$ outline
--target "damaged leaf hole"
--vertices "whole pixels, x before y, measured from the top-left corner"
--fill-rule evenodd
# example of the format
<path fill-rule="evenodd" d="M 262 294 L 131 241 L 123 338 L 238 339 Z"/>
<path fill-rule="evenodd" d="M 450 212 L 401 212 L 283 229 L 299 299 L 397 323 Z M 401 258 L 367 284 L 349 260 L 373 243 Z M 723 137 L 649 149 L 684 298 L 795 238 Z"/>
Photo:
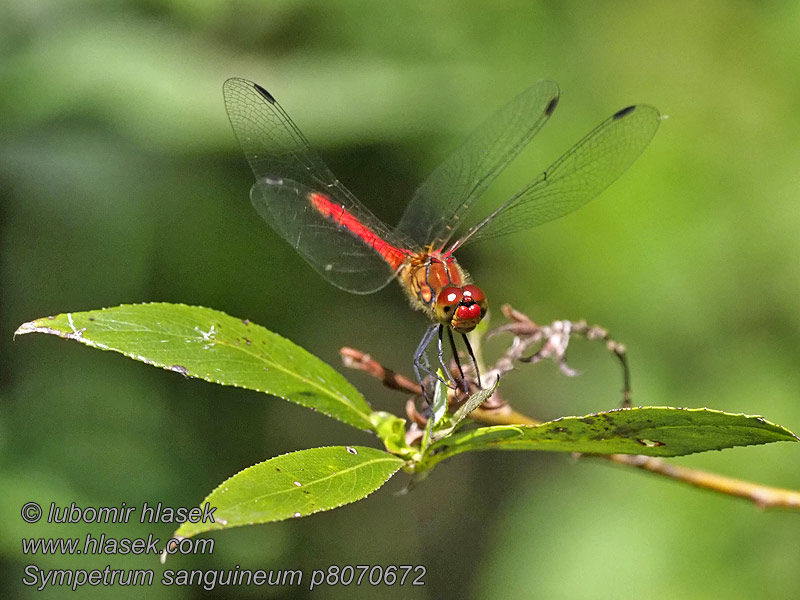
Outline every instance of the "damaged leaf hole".
<path fill-rule="evenodd" d="M 663 446 L 666 444 L 663 442 L 646 439 L 640 439 L 638 440 L 637 440 L 640 444 L 646 447 L 658 447 Z"/>

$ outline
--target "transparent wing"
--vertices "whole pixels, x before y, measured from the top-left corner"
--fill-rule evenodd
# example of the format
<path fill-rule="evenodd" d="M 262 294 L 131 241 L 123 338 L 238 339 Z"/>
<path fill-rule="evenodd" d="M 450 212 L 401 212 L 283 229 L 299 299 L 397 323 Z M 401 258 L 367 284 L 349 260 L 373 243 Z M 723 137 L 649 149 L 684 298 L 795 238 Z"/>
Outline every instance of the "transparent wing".
<path fill-rule="evenodd" d="M 390 244 L 401 245 L 407 243 L 370 212 L 335 177 L 282 108 L 266 90 L 248 80 L 233 78 L 224 82 L 223 93 L 227 111 L 233 130 L 256 177 L 256 183 L 251 190 L 251 201 L 261 217 L 328 281 L 339 288 L 355 293 L 369 293 L 384 287 L 394 275 L 394 271 L 375 249 L 374 239 L 363 237 L 363 231 L 367 229 Z M 343 226 L 341 221 L 322 214 L 310 200 L 318 192 L 340 208 L 339 214 L 348 214 L 363 226 L 361 235 Z"/>
<path fill-rule="evenodd" d="M 509 164 L 540 130 L 555 109 L 559 96 L 558 85 L 551 81 L 539 81 L 520 94 L 490 117 L 432 173 L 416 192 L 396 229 L 422 246 L 432 244 L 436 247 L 444 246 L 467 215 L 477 199 L 501 171 Z"/>
<path fill-rule="evenodd" d="M 460 246 L 466 243 L 515 232 L 559 218 L 583 206 L 599 194 L 619 177 L 642 153 L 653 137 L 662 118 L 656 108 L 646 105 L 636 105 L 620 110 L 593 130 L 521 191 L 472 228 L 455 245 Z"/>

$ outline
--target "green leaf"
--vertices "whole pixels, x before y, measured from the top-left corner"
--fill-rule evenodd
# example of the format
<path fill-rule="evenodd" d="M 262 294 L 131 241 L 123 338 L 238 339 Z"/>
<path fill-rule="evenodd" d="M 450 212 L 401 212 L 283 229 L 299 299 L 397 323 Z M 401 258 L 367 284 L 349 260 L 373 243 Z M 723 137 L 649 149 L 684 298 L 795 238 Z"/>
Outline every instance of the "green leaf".
<path fill-rule="evenodd" d="M 709 409 L 687 409 L 663 407 L 627 408 L 592 414 L 582 417 L 565 417 L 533 426 L 517 425 L 490 426 L 455 434 L 431 445 L 417 470 L 429 469 L 441 460 L 463 452 L 479 450 L 531 450 L 604 454 L 638 454 L 652 456 L 678 456 L 698 452 L 781 441 L 799 441 L 793 433 L 760 417 L 726 413 Z"/>
<path fill-rule="evenodd" d="M 448 393 L 448 388 L 444 381 L 444 373 L 440 368 L 437 373 L 433 394 L 431 410 L 431 414 L 427 422 L 420 445 L 423 454 L 426 449 L 434 440 L 433 435 L 434 427 L 444 419 L 447 413 L 448 403 L 447 399 Z"/>
<path fill-rule="evenodd" d="M 482 389 L 471 395 L 463 405 L 456 410 L 448 426 L 435 431 L 432 437 L 435 441 L 441 439 L 453 432 L 456 428 L 467 416 L 490 398 L 493 394 L 499 383 L 499 376 L 491 388 Z"/>
<path fill-rule="evenodd" d="M 164 303 L 152 303 L 121 306 L 99 310 L 64 314 L 35 320 L 20 326 L 15 335 L 35 332 L 50 334 L 77 341 L 95 348 L 115 351 L 142 362 L 215 383 L 245 388 L 268 393 L 300 404 L 363 430 L 373 430 L 370 418 L 371 408 L 357 390 L 338 372 L 302 348 L 260 326 L 208 308 Z"/>
<path fill-rule="evenodd" d="M 406 422 L 405 420 L 390 413 L 381 411 L 374 411 L 371 416 L 371 420 L 376 433 L 383 442 L 387 450 L 393 454 L 402 456 L 405 458 L 410 458 L 419 451 L 406 443 Z"/>
<path fill-rule="evenodd" d="M 253 524 L 272 522 L 332 509 L 364 498 L 379 488 L 405 464 L 403 460 L 383 451 L 367 447 L 331 446 L 298 451 L 276 457 L 239 472 L 216 488 L 203 502 L 201 507 L 208 503 L 216 509 L 213 522 L 184 523 L 174 534 L 180 537 L 188 537 L 204 532 Z"/>
<path fill-rule="evenodd" d="M 447 412 L 448 406 L 448 387 L 444 380 L 445 374 L 440 368 L 437 372 L 437 377 L 434 389 L 433 396 L 432 414 L 429 420 L 434 426 L 440 422 Z"/>

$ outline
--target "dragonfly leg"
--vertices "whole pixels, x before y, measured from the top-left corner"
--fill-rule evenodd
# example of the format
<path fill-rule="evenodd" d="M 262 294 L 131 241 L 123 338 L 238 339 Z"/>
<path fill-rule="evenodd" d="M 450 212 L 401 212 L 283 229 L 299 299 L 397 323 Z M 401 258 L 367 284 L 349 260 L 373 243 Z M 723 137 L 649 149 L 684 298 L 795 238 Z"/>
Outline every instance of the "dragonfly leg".
<path fill-rule="evenodd" d="M 478 387 L 482 389 L 481 380 L 478 364 L 473 350 L 466 334 L 462 334 L 464 341 L 475 370 L 476 379 L 478 384 Z M 463 379 L 463 373 L 462 376 Z"/>
<path fill-rule="evenodd" d="M 439 364 L 447 377 L 449 382 L 443 380 L 441 381 L 453 389 L 457 389 L 457 385 L 450 371 L 450 369 L 444 360 L 443 343 L 443 334 L 445 327 L 440 324 L 438 330 L 438 343 L 437 348 Z M 446 328 L 449 336 L 452 350 L 460 372 L 461 369 L 453 343 L 452 333 L 449 327 Z"/>
<path fill-rule="evenodd" d="M 456 347 L 452 331 L 448 326 L 447 331 L 452 353 L 459 372 L 460 377 L 463 390 L 466 394 L 469 394 L 468 386 L 466 380 Z M 470 355 L 472 356 L 472 351 L 468 344 L 468 347 L 470 351 Z"/>
<path fill-rule="evenodd" d="M 413 370 L 416 378 L 423 390 L 423 395 L 430 406 L 430 400 L 423 381 L 422 372 L 428 375 L 436 376 L 430 367 L 427 357 L 426 351 L 436 333 L 438 325 L 434 324 L 427 329 L 420 342 L 414 355 L 413 366 Z"/>
<path fill-rule="evenodd" d="M 423 395 L 430 406 L 430 400 L 428 392 L 424 384 L 423 374 L 434 378 L 440 381 L 450 388 L 455 390 L 458 387 L 449 370 L 444 361 L 443 350 L 443 332 L 444 326 L 440 324 L 433 324 L 425 333 L 414 355 L 413 368 L 416 378 L 423 390 Z M 448 379 L 442 379 L 433 369 L 430 365 L 427 355 L 427 350 L 438 332 L 438 348 L 437 348 L 439 363 L 443 369 Z M 455 348 L 453 350 L 455 356 Z"/>

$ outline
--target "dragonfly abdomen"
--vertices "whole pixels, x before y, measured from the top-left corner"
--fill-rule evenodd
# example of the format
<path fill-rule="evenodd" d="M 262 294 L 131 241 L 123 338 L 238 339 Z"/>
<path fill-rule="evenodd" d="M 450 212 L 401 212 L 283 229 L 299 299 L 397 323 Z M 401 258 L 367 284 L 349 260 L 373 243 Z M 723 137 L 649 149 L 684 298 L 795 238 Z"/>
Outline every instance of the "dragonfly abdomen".
<path fill-rule="evenodd" d="M 331 201 L 327 195 L 317 192 L 313 192 L 308 195 L 311 206 L 324 217 L 331 220 L 338 226 L 344 229 L 370 247 L 387 262 L 392 269 L 396 271 L 408 257 L 408 253 L 384 240 L 345 208 Z"/>

